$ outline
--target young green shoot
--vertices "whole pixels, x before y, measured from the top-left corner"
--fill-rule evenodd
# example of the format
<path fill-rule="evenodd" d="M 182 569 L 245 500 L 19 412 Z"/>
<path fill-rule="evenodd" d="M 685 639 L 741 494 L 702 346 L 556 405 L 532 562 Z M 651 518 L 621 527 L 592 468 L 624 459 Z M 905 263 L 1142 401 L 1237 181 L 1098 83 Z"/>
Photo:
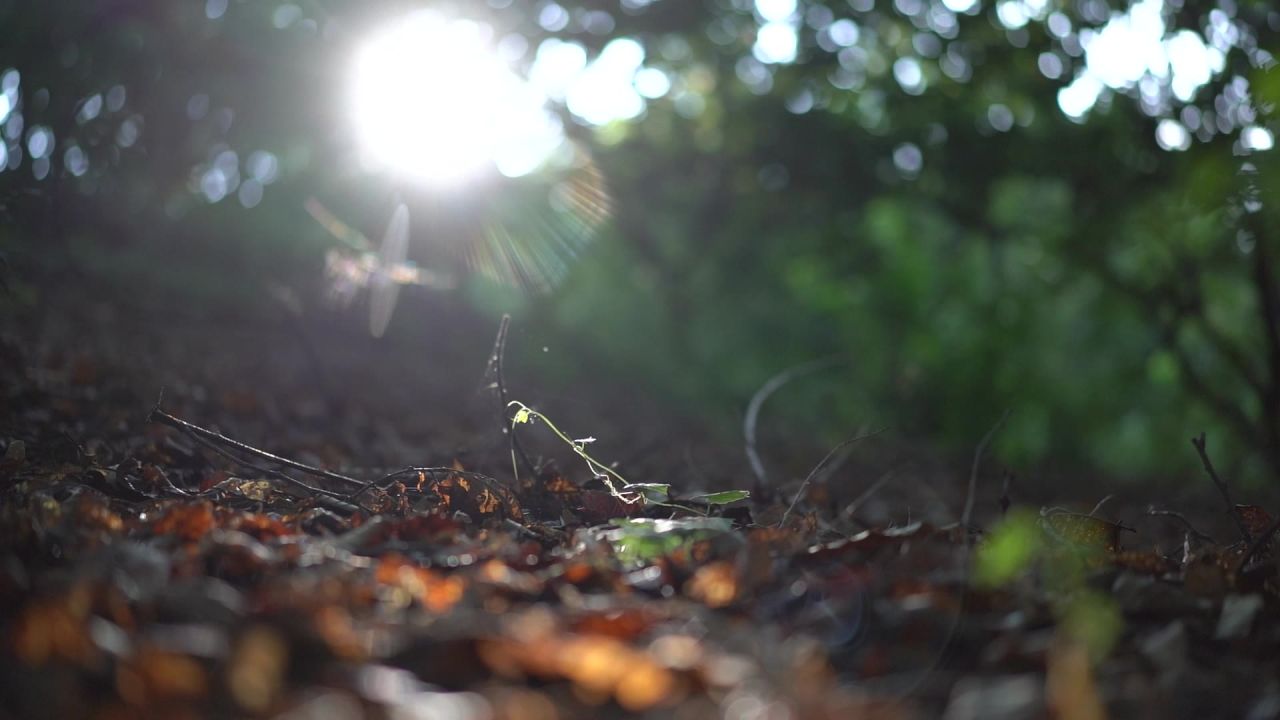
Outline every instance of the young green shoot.
<path fill-rule="evenodd" d="M 645 501 L 656 503 L 661 503 L 669 497 L 670 486 L 665 484 L 639 483 L 634 484 L 629 482 L 615 470 L 592 457 L 586 450 L 586 446 L 596 440 L 591 437 L 574 439 L 560 429 L 546 416 L 518 401 L 508 402 L 508 407 L 515 407 L 516 411 L 512 419 L 512 432 L 518 424 L 530 424 L 540 419 L 554 434 L 571 448 L 573 452 L 583 459 L 593 476 L 605 484 L 611 495 L 628 504 Z M 512 455 L 513 473 L 518 481 L 518 472 L 514 451 Z"/>
<path fill-rule="evenodd" d="M 687 511 L 702 512 L 693 507 L 671 502 L 669 484 L 657 483 L 630 483 L 615 470 L 592 457 L 586 450 L 586 446 L 596 441 L 595 437 L 573 438 L 561 430 L 546 416 L 518 401 L 510 401 L 507 406 L 517 408 L 511 420 L 511 432 L 515 432 L 515 426 L 540 420 L 562 441 L 585 462 L 593 476 L 605 484 L 612 496 L 628 504 L 643 502 Z M 695 496 L 687 500 L 708 505 L 724 505 L 750 498 L 749 490 L 731 490 Z M 513 475 L 518 483 L 519 475 L 514 448 L 512 454 Z"/>

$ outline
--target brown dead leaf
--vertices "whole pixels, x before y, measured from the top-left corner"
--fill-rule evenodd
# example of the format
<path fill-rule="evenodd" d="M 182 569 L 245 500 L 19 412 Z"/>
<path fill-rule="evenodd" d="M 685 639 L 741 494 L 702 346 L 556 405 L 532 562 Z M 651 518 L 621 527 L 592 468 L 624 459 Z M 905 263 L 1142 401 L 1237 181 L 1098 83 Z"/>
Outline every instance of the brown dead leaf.
<path fill-rule="evenodd" d="M 236 702 L 245 709 L 258 713 L 266 711 L 280 694 L 289 660 L 289 649 L 283 637 L 273 628 L 260 625 L 249 629 L 241 636 L 227 665 L 226 684 Z"/>
<path fill-rule="evenodd" d="M 448 612 L 464 596 L 465 584 L 461 578 L 454 576 L 445 576 L 435 571 L 421 567 L 404 557 L 393 554 L 383 558 L 376 569 L 376 579 L 383 584 L 401 588 L 431 612 L 441 614 Z"/>
<path fill-rule="evenodd" d="M 145 706 L 168 700 L 181 699 L 199 699 L 208 693 L 208 678 L 204 668 L 198 661 L 188 656 L 144 646 L 129 662 L 123 663 L 117 668 L 116 677 L 117 690 L 122 699 L 134 706 Z"/>
<path fill-rule="evenodd" d="M 212 504 L 205 500 L 193 503 L 171 504 L 151 525 L 151 531 L 157 535 L 169 536 L 190 542 L 198 541 L 215 527 L 215 518 Z"/>
<path fill-rule="evenodd" d="M 612 698 L 625 709 L 634 712 L 642 712 L 669 704 L 679 699 L 685 691 L 678 677 L 647 653 L 634 649 L 614 638 L 596 635 L 590 636 L 565 633 L 541 635 L 524 639 L 497 638 L 480 643 L 478 649 L 481 659 L 495 671 L 505 675 L 517 673 L 552 679 L 563 678 L 573 683 L 575 693 L 583 702 L 598 703 Z"/>
<path fill-rule="evenodd" d="M 18 618 L 10 633 L 13 650 L 22 663 L 38 667 L 52 661 L 84 663 L 96 654 L 85 625 L 88 608 L 87 597 L 73 595 L 40 599 L 29 604 Z"/>
<path fill-rule="evenodd" d="M 738 583 L 736 570 L 730 562 L 719 561 L 702 566 L 685 585 L 685 591 L 688 596 L 712 608 L 721 608 L 729 605 L 738 597 Z"/>
<path fill-rule="evenodd" d="M 586 635 L 599 635 L 611 637 L 621 640 L 631 640 L 649 631 L 662 618 L 654 613 L 641 607 L 584 612 L 571 621 L 570 626 L 575 632 Z"/>
<path fill-rule="evenodd" d="M 75 521 L 78 529 L 94 532 L 101 532 L 111 534 L 121 533 L 124 527 L 124 522 L 120 515 L 114 512 L 107 501 L 100 496 L 86 493 L 81 495 L 77 500 L 75 511 Z"/>
<path fill-rule="evenodd" d="M 1235 505 L 1235 511 L 1251 536 L 1256 538 L 1263 534 L 1273 521 L 1272 516 L 1262 507 L 1255 505 Z"/>

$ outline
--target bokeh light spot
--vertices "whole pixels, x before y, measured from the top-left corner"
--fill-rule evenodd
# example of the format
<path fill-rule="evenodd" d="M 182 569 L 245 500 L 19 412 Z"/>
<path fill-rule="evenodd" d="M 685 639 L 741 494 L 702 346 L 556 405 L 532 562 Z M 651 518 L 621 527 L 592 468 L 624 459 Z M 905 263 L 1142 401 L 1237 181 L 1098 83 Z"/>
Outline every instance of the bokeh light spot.
<path fill-rule="evenodd" d="M 913 143 L 904 143 L 897 146 L 893 153 L 893 162 L 904 178 L 913 178 L 918 176 L 923 167 L 923 155 L 919 147 Z"/>
<path fill-rule="evenodd" d="M 753 53 L 757 59 L 764 63 L 773 64 L 783 64 L 793 62 L 797 56 L 798 38 L 796 30 L 788 21 L 770 21 L 760 27 L 753 49 Z"/>
<path fill-rule="evenodd" d="M 1274 146 L 1274 137 L 1272 132 L 1265 128 L 1258 126 L 1251 126 L 1243 129 L 1240 138 L 1242 146 L 1247 150 L 1252 151 L 1264 151 L 1271 150 Z"/>
<path fill-rule="evenodd" d="M 795 13 L 797 9 L 797 0 L 756 0 L 755 4 L 757 13 L 767 22 L 781 22 L 790 19 Z"/>
<path fill-rule="evenodd" d="M 27 150 L 33 160 L 38 160 L 44 158 L 54 150 L 54 139 L 53 134 L 48 128 L 41 126 L 36 126 L 31 131 L 27 139 Z"/>
<path fill-rule="evenodd" d="M 1166 118 L 1161 120 L 1157 125 L 1156 132 L 1156 139 L 1161 148 L 1168 151 L 1184 151 L 1190 147 L 1191 139 L 1187 130 L 1182 124 L 1175 120 Z"/>
<path fill-rule="evenodd" d="M 89 167 L 88 158 L 84 151 L 77 145 L 71 145 L 65 152 L 63 158 L 64 166 L 73 176 L 78 177 L 85 175 Z"/>

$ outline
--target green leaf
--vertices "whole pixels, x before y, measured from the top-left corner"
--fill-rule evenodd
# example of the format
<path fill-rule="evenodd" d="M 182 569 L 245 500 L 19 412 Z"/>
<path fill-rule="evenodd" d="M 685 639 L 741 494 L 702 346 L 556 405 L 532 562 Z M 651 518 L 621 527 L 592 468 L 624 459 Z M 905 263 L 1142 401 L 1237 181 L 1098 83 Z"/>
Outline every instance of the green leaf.
<path fill-rule="evenodd" d="M 1019 510 L 1013 512 L 996 526 L 982 545 L 978 547 L 974 572 L 975 584 L 980 587 L 991 588 L 1005 585 L 1027 571 L 1039 553 L 1041 533 L 1037 526 L 1037 519 L 1029 511 Z"/>
<path fill-rule="evenodd" d="M 645 519 L 620 518 L 609 521 L 613 526 L 626 531 L 652 534 L 681 533 L 691 531 L 702 531 L 731 532 L 733 528 L 732 520 L 725 518 L 699 517 L 688 517 L 671 519 Z"/>
<path fill-rule="evenodd" d="M 513 424 L 522 424 L 530 422 L 531 411 L 527 408 L 521 408 L 515 415 L 512 420 Z"/>
<path fill-rule="evenodd" d="M 724 505 L 746 499 L 750 497 L 750 492 L 746 490 L 731 490 L 714 493 L 693 496 L 688 499 L 692 501 L 703 502 L 712 505 Z"/>
<path fill-rule="evenodd" d="M 627 491 L 641 492 L 647 502 L 663 503 L 670 499 L 670 485 L 657 483 L 636 483 L 626 485 L 623 489 Z"/>
<path fill-rule="evenodd" d="M 613 519 L 608 526 L 600 526 L 589 531 L 594 536 L 611 544 L 619 560 L 627 567 L 639 566 L 703 540 L 710 539 L 733 531 L 732 522 L 726 518 L 698 518 L 659 519 Z"/>

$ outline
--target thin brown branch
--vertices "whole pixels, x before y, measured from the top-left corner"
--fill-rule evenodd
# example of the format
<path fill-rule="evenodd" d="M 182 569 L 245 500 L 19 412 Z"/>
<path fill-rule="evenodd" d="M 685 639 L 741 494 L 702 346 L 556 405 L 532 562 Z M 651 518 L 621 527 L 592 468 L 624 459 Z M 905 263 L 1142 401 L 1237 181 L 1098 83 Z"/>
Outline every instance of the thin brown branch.
<path fill-rule="evenodd" d="M 537 476 L 538 468 L 532 461 L 519 441 L 516 429 L 511 422 L 511 408 L 506 387 L 504 365 L 506 343 L 511 318 L 509 314 L 504 314 L 501 319 L 493 349 L 486 367 L 485 377 L 490 383 L 490 388 L 497 392 L 501 434 L 508 435 L 512 453 L 518 456 L 532 476 Z"/>
<path fill-rule="evenodd" d="M 767 473 L 757 448 L 757 429 L 759 414 L 765 401 L 783 386 L 800 377 L 829 367 L 837 363 L 839 358 L 827 357 L 802 363 L 788 367 L 771 377 L 753 394 L 743 418 L 743 428 L 744 450 L 751 468 L 762 488 L 768 485 Z"/>
<path fill-rule="evenodd" d="M 778 527 L 784 526 L 787 519 L 792 511 L 803 495 L 808 485 L 812 480 L 838 452 L 851 445 L 862 440 L 879 434 L 885 430 L 883 428 L 872 432 L 860 434 L 846 439 L 831 449 L 813 468 L 805 478 L 778 523 Z"/>
<path fill-rule="evenodd" d="M 1114 494 L 1108 494 L 1101 499 L 1088 514 L 1089 517 L 1095 517 L 1102 507 L 1114 498 Z"/>
<path fill-rule="evenodd" d="M 349 504 L 344 494 L 311 485 L 278 470 L 264 467 L 239 457 L 211 440 L 182 428 L 181 430 L 189 435 L 193 441 L 238 465 L 262 476 L 272 478 L 301 489 L 311 494 L 319 504 L 331 510 L 337 510 L 350 513 L 361 508 L 356 504 Z"/>
<path fill-rule="evenodd" d="M 1245 542 L 1250 542 L 1252 538 L 1231 497 L 1228 486 L 1217 473 L 1207 452 L 1205 432 L 1201 432 L 1200 436 L 1191 438 L 1191 442 L 1196 449 L 1206 472 L 1220 492 L 1227 507 L 1228 513 L 1232 518 Z"/>
<path fill-rule="evenodd" d="M 363 482 L 348 476 L 308 465 L 264 451 L 216 432 L 181 419 L 164 412 L 157 404 L 148 417 L 148 421 L 161 423 L 185 433 L 192 437 L 197 438 L 253 456 L 265 461 L 319 477 L 340 482 L 348 485 L 361 486 Z"/>
<path fill-rule="evenodd" d="M 894 478 L 897 472 L 892 469 L 884 473 L 865 490 L 841 511 L 839 517 L 843 518 L 854 519 L 854 516 L 864 503 L 868 500 L 880 489 Z"/>
<path fill-rule="evenodd" d="M 1153 517 L 1163 517 L 1172 519 L 1180 523 L 1188 533 L 1200 540 L 1207 543 L 1216 544 L 1216 541 L 1210 536 L 1198 530 L 1185 516 L 1178 512 L 1158 509 L 1152 506 L 1146 510 L 1145 515 Z"/>
<path fill-rule="evenodd" d="M 975 450 L 964 506 L 960 521 L 961 528 L 968 529 L 971 518 L 976 495 L 977 479 L 982 456 L 988 444 L 1009 416 L 1009 410 L 1005 410 L 1000 417 L 981 439 Z"/>

